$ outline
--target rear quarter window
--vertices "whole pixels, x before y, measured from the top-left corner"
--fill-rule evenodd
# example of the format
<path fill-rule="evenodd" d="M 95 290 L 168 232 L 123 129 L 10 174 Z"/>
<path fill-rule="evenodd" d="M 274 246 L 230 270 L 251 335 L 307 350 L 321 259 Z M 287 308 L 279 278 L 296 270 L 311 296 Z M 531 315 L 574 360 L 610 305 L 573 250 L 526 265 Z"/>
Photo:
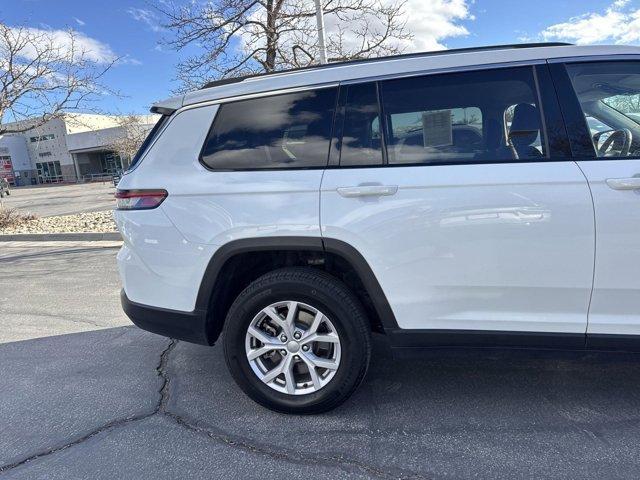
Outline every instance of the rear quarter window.
<path fill-rule="evenodd" d="M 327 163 L 333 117 L 336 104 L 337 88 L 328 88 L 231 102 L 221 105 L 203 148 L 201 160 L 208 168 L 216 170 L 246 170 L 325 167 Z"/>

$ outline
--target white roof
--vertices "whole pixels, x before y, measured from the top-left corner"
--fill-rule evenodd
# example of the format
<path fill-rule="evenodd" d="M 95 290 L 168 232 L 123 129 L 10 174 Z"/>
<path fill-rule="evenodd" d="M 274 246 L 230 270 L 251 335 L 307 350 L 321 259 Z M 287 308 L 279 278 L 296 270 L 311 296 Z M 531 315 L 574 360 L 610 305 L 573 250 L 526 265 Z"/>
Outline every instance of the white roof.
<path fill-rule="evenodd" d="M 640 47 L 616 45 L 612 46 L 568 46 L 541 46 L 526 48 L 511 48 L 484 50 L 474 50 L 443 52 L 433 55 L 400 56 L 355 63 L 338 63 L 334 65 L 266 75 L 250 78 L 237 82 L 198 90 L 179 97 L 174 97 L 154 105 L 174 110 L 184 106 L 245 95 L 291 88 L 336 83 L 345 81 L 379 77 L 390 74 L 418 72 L 516 62 L 523 62 L 570 57 L 610 56 L 623 55 L 640 55 Z"/>

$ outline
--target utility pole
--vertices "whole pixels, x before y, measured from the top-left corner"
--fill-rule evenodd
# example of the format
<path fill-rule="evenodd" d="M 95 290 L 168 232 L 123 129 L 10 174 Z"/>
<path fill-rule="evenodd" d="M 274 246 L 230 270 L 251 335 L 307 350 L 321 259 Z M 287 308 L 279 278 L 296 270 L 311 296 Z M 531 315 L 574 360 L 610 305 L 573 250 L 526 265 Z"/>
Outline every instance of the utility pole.
<path fill-rule="evenodd" d="M 323 0 L 315 0 L 316 8 L 316 14 L 318 35 L 320 54 L 320 63 L 324 64 L 328 63 L 327 58 L 325 41 L 324 32 L 324 25 L 323 8 L 321 2 Z"/>

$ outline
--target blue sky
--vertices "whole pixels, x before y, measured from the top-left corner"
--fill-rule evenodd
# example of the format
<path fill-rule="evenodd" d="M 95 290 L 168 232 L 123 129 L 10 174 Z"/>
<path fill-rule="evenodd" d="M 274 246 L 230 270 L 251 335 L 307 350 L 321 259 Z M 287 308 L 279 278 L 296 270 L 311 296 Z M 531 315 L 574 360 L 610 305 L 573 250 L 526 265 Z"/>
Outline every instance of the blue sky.
<path fill-rule="evenodd" d="M 525 41 L 550 41 L 559 40 L 577 43 L 640 43 L 640 0 L 585 0 L 577 1 L 537 0 L 533 2 L 505 0 L 408 0 L 407 7 L 408 26 L 416 36 L 410 49 L 421 50 L 443 47 L 451 48 Z M 149 1 L 141 0 L 3 0 L 0 9 L 0 21 L 10 26 L 23 26 L 48 30 L 72 28 L 80 34 L 83 40 L 96 49 L 97 59 L 117 56 L 124 59 L 113 67 L 104 80 L 109 86 L 125 95 L 125 98 L 104 97 L 101 108 L 116 113 L 145 112 L 151 103 L 169 96 L 178 85 L 174 79 L 176 65 L 184 55 L 159 46 L 159 41 L 166 32 L 162 32 Z"/>

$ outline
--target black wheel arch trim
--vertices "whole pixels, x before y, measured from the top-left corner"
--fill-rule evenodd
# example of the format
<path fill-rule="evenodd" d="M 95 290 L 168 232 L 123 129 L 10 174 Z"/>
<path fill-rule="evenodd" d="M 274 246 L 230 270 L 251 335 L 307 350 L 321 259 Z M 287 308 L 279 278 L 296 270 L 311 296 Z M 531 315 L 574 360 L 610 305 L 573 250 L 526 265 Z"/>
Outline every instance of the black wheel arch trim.
<path fill-rule="evenodd" d="M 323 252 L 334 254 L 341 257 L 353 267 L 363 284 L 385 329 L 397 329 L 398 325 L 392 310 L 381 287 L 370 266 L 356 248 L 343 241 L 330 238 L 296 236 L 274 236 L 233 240 L 223 245 L 215 252 L 206 269 L 198 293 L 196 303 L 196 310 L 209 310 L 220 272 L 224 266 L 230 259 L 239 254 L 263 251 L 289 251 L 293 250 Z M 222 320 L 209 318 L 210 322 L 215 323 Z"/>

